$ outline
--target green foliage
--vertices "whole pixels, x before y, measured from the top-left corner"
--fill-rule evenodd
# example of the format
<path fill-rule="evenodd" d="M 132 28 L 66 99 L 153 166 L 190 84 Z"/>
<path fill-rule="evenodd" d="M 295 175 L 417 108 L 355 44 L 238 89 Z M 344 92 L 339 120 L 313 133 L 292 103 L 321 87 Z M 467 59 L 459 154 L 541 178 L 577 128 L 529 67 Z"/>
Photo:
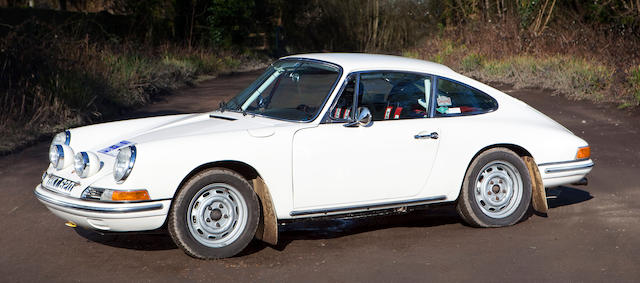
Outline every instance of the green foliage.
<path fill-rule="evenodd" d="M 638 7 L 638 1 L 634 5 L 633 0 L 591 1 L 583 0 L 581 1 L 576 1 L 585 7 L 583 16 L 587 21 L 617 26 L 623 28 L 628 27 L 637 29 L 640 28 L 640 7 Z"/>
<path fill-rule="evenodd" d="M 518 87 L 540 87 L 554 89 L 575 98 L 588 99 L 597 101 L 603 100 L 605 92 L 611 87 L 614 69 L 610 67 L 596 62 L 574 57 L 560 55 L 541 57 L 526 55 L 516 55 L 501 59 L 487 60 L 484 64 L 480 63 L 474 68 L 465 69 L 464 58 L 461 65 L 468 74 L 487 80 L 514 84 Z M 466 56 L 468 62 L 483 62 L 473 55 Z"/>
<path fill-rule="evenodd" d="M 282 1 L 281 12 L 282 28 L 278 35 L 284 35 L 289 53 L 316 51 L 362 52 L 399 51 L 408 46 L 412 46 L 434 31 L 435 22 L 430 9 L 431 1 L 399 0 L 355 0 L 351 1 L 335 0 L 325 0 L 321 1 Z"/>
<path fill-rule="evenodd" d="M 135 1 L 123 0 L 113 0 L 111 7 L 115 12 L 127 15 L 133 20 L 133 24 L 129 27 L 129 32 L 138 37 L 148 42 L 157 42 L 166 40 L 172 37 L 172 31 L 175 26 L 173 19 L 175 15 L 175 10 L 173 1 L 163 0 L 139 0 Z"/>
<path fill-rule="evenodd" d="M 619 104 L 616 108 L 621 110 L 629 108 L 634 106 L 636 104 L 628 103 L 630 102 L 626 102 Z"/>
<path fill-rule="evenodd" d="M 208 10 L 209 13 L 208 20 L 210 26 L 212 43 L 218 46 L 223 46 L 228 47 L 235 43 L 242 43 L 248 34 L 252 31 L 255 24 L 255 11 L 254 13 L 255 4 L 254 0 L 211 0 L 211 6 Z"/>
<path fill-rule="evenodd" d="M 472 52 L 463 58 L 461 62 L 461 66 L 464 71 L 471 71 L 476 70 L 484 65 L 485 61 L 485 57 L 477 53 Z"/>
<path fill-rule="evenodd" d="M 439 50 L 431 59 L 433 61 L 440 64 L 444 63 L 448 56 L 449 56 L 453 53 L 455 48 L 453 42 L 449 40 L 446 40 L 442 42 L 441 47 Z"/>
<path fill-rule="evenodd" d="M 413 58 L 419 58 L 419 55 L 417 51 L 413 50 L 406 50 L 402 52 L 402 56 L 404 57 Z"/>
<path fill-rule="evenodd" d="M 540 4 L 540 2 L 545 0 L 518 0 L 517 3 L 517 8 L 518 14 L 520 18 L 520 23 L 522 28 L 527 28 L 534 20 L 538 11 Z"/>
<path fill-rule="evenodd" d="M 156 96 L 195 80 L 200 75 L 213 74 L 239 68 L 253 54 L 239 54 L 222 49 L 188 49 L 168 44 L 160 46 L 127 42 L 112 44 L 108 42 L 92 42 L 85 38 L 81 40 L 64 33 L 53 33 L 51 27 L 35 22 L 30 22 L 11 30 L 0 44 L 0 66 L 4 66 L 0 74 L 0 121 L 0 154 L 45 135 L 67 128 L 99 120 L 103 117 L 147 103 Z"/>
<path fill-rule="evenodd" d="M 634 96 L 638 105 L 640 105 L 640 65 L 639 65 L 631 67 L 627 72 L 628 76 L 627 77 L 627 81 L 630 86 L 629 85 L 629 90 L 633 96 Z"/>

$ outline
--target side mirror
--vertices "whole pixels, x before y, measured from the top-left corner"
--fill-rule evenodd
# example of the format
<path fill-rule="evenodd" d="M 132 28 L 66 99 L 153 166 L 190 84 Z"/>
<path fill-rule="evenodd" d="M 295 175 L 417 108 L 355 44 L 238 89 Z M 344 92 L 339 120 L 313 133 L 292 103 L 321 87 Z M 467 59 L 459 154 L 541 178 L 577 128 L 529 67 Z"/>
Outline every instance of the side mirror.
<path fill-rule="evenodd" d="M 346 127 L 356 127 L 360 126 L 367 127 L 371 126 L 373 123 L 372 115 L 370 111 L 367 107 L 360 107 L 359 109 L 358 107 L 358 112 L 356 121 L 350 122 L 344 125 Z"/>

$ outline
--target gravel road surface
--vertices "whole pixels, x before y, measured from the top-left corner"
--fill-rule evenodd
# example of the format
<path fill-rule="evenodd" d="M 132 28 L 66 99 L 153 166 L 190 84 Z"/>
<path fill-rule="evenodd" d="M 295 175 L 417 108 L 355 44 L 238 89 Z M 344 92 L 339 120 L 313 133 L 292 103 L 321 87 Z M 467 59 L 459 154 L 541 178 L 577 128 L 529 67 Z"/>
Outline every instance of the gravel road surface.
<path fill-rule="evenodd" d="M 600 106 L 549 95 L 546 90 L 512 90 L 507 86 L 498 88 L 526 102 L 559 122 L 590 143 L 595 166 L 589 177 L 589 186 L 561 187 L 549 191 L 550 212 L 547 218 L 536 216 L 510 228 L 480 229 L 464 226 L 450 205 L 407 214 L 355 220 L 329 220 L 281 226 L 281 242 L 277 247 L 254 242 L 243 255 L 225 260 L 203 261 L 190 258 L 175 246 L 167 234 L 130 234 L 102 235 L 86 230 L 69 228 L 36 200 L 33 191 L 48 163 L 47 142 L 40 143 L 17 153 L 0 158 L 0 282 L 112 281 L 174 281 L 241 282 L 263 280 L 270 281 L 323 282 L 380 281 L 384 282 L 467 281 L 615 281 L 640 282 L 640 114 L 624 113 L 610 106 Z M 214 110 L 222 99 L 227 99 L 249 84 L 259 73 L 253 72 L 227 76 L 201 83 L 197 88 L 185 89 L 124 118 Z"/>

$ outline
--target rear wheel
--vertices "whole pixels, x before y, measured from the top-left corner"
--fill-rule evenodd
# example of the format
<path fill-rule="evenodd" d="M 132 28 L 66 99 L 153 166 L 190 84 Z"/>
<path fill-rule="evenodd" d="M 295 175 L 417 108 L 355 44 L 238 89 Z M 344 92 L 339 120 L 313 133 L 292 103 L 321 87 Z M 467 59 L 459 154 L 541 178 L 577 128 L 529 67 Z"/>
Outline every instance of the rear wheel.
<path fill-rule="evenodd" d="M 196 258 L 209 259 L 231 257 L 242 251 L 254 237 L 259 219 L 259 205 L 257 197 L 249 184 L 243 177 L 231 170 L 220 168 L 214 168 L 200 172 L 187 181 L 175 197 L 168 218 L 168 229 L 173 240 L 185 253 Z"/>
<path fill-rule="evenodd" d="M 494 148 L 481 153 L 472 163 L 466 174 L 457 205 L 457 210 L 460 215 L 469 225 L 477 227 L 499 227 L 512 225 L 522 220 L 530 206 L 532 186 L 530 177 L 525 163 L 517 154 L 505 148 Z"/>

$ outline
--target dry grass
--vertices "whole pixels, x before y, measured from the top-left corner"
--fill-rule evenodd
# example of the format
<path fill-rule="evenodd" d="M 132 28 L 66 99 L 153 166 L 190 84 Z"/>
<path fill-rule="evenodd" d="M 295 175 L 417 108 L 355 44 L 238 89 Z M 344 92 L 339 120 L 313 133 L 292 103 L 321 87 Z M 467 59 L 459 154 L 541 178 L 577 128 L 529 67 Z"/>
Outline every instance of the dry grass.
<path fill-rule="evenodd" d="M 253 55 L 223 50 L 195 49 L 191 50 L 171 45 L 154 46 L 132 43 L 93 42 L 87 37 L 82 39 L 60 33 L 50 27 L 31 22 L 10 30 L 0 44 L 0 120 L 0 155 L 67 128 L 99 121 L 105 117 L 128 111 L 151 101 L 154 97 L 186 84 L 191 84 L 200 76 L 236 70 L 248 64 L 260 64 L 264 60 Z"/>
<path fill-rule="evenodd" d="M 534 37 L 518 29 L 513 23 L 506 22 L 490 25 L 473 25 L 447 29 L 441 35 L 427 39 L 421 46 L 402 52 L 406 56 L 424 59 L 445 64 L 459 72 L 481 80 L 512 84 L 518 88 L 531 87 L 548 88 L 574 99 L 585 99 L 597 102 L 617 103 L 621 108 L 636 107 L 640 104 L 640 55 L 633 51 L 637 51 L 637 40 L 632 38 L 618 38 L 594 29 L 583 27 L 573 29 L 561 28 L 551 29 L 542 36 Z"/>

